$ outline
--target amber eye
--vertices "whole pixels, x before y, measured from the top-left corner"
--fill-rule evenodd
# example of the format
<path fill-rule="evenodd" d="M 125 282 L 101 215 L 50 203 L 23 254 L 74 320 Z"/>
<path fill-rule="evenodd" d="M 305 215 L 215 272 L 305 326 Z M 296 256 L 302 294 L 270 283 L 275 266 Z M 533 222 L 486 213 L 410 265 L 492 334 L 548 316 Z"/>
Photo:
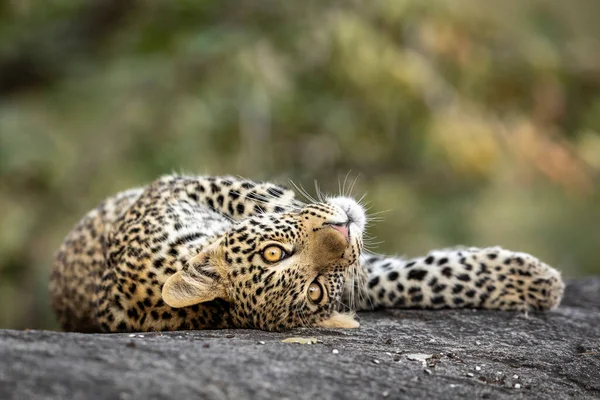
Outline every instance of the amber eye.
<path fill-rule="evenodd" d="M 314 281 L 309 285 L 308 292 L 308 298 L 314 303 L 318 303 L 323 299 L 324 293 L 323 289 L 320 283 L 316 281 Z"/>
<path fill-rule="evenodd" d="M 271 245 L 264 249 L 262 255 L 265 261 L 272 263 L 274 263 L 282 260 L 286 255 L 285 251 L 279 246 L 275 245 Z"/>

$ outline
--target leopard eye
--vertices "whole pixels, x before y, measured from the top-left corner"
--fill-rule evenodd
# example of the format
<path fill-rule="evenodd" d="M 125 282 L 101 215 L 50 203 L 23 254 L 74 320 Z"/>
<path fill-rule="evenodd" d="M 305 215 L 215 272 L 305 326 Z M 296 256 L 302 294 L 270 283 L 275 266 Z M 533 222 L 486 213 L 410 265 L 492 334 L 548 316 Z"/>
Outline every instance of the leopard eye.
<path fill-rule="evenodd" d="M 286 253 L 280 246 L 274 245 L 272 245 L 265 248 L 262 253 L 264 260 L 270 263 L 275 263 L 285 258 L 287 254 Z"/>
<path fill-rule="evenodd" d="M 308 297 L 311 302 L 315 303 L 315 304 L 320 302 L 323 298 L 324 294 L 324 292 L 323 288 L 319 282 L 315 280 L 315 281 L 310 284 L 308 290 Z"/>

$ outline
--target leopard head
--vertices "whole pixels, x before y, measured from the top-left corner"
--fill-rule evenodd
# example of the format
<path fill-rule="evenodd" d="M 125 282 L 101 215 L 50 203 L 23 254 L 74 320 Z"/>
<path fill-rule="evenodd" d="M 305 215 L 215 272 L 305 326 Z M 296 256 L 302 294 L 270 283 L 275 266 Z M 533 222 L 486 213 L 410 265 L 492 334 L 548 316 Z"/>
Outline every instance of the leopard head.
<path fill-rule="evenodd" d="M 231 318 L 236 326 L 269 330 L 283 330 L 302 326 L 352 328 L 359 327 L 352 315 L 339 312 L 344 285 L 357 264 L 362 248 L 362 236 L 365 225 L 365 213 L 362 207 L 352 199 L 337 196 L 322 203 L 311 204 L 287 213 L 265 213 L 248 218 L 235 224 L 226 232 L 190 260 L 184 268 L 170 277 L 163 287 L 162 295 L 165 302 L 173 308 L 185 307 L 218 299 L 223 299 L 230 304 Z"/>

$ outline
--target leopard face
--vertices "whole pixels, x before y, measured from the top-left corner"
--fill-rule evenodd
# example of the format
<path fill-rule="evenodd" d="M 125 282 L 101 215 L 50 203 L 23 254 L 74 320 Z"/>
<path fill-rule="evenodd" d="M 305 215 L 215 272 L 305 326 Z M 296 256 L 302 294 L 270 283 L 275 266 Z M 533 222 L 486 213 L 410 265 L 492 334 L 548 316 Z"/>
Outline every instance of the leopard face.
<path fill-rule="evenodd" d="M 282 330 L 300 326 L 344 327 L 349 328 L 359 326 L 351 315 L 338 312 L 345 283 L 352 269 L 358 262 L 362 247 L 362 235 L 365 224 L 364 210 L 353 200 L 346 198 L 333 198 L 324 203 L 311 204 L 297 210 L 283 214 L 263 214 L 248 218 L 232 226 L 229 230 L 187 263 L 186 267 L 169 278 L 163 288 L 162 295 L 165 302 L 172 307 L 184 307 L 220 298 L 230 303 L 231 317 L 236 326 L 269 330 Z"/>

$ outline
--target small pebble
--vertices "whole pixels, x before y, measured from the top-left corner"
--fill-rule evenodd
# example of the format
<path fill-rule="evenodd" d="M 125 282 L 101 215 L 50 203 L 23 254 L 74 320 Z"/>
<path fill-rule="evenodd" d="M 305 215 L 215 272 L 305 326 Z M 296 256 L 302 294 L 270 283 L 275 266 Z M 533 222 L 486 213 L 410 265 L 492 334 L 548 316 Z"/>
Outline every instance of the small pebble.
<path fill-rule="evenodd" d="M 133 334 L 130 334 L 129 337 L 134 337 L 137 335 Z"/>
<path fill-rule="evenodd" d="M 388 397 L 389 395 L 389 391 L 384 391 L 383 393 L 382 391 L 382 396 L 384 397 Z"/>
<path fill-rule="evenodd" d="M 520 389 L 521 387 L 522 386 L 518 383 L 514 385 L 515 389 Z"/>
<path fill-rule="evenodd" d="M 475 369 L 477 371 L 481 371 L 481 367 L 480 366 L 476 366 Z"/>
<path fill-rule="evenodd" d="M 372 362 L 376 364 L 380 364 L 380 361 L 376 359 L 373 359 Z"/>
<path fill-rule="evenodd" d="M 513 379 L 518 379 L 519 377 L 519 376 L 515 374 L 514 376 L 513 374 Z"/>
<path fill-rule="evenodd" d="M 475 341 L 476 346 L 477 345 L 481 345 L 481 342 L 477 341 Z"/>
<path fill-rule="evenodd" d="M 339 350 L 337 349 L 333 349 L 332 352 L 332 354 L 339 354 Z"/>
<path fill-rule="evenodd" d="M 496 372 L 496 375 L 502 375 L 502 372 Z"/>
<path fill-rule="evenodd" d="M 260 345 L 264 345 L 265 343 L 265 341 L 259 341 L 258 344 Z"/>
<path fill-rule="evenodd" d="M 474 377 L 474 374 L 472 373 L 467 373 L 466 376 L 469 377 Z"/>
<path fill-rule="evenodd" d="M 131 398 L 131 394 L 125 392 L 121 392 L 120 394 L 119 392 L 119 399 L 122 400 L 127 400 Z"/>
<path fill-rule="evenodd" d="M 433 354 L 426 354 L 417 353 L 413 354 L 407 354 L 406 356 L 409 360 L 414 361 L 421 361 L 425 365 L 428 359 L 431 359 L 433 356 Z"/>
<path fill-rule="evenodd" d="M 433 374 L 431 373 L 433 372 L 429 369 L 424 369 L 424 372 L 429 375 Z"/>

